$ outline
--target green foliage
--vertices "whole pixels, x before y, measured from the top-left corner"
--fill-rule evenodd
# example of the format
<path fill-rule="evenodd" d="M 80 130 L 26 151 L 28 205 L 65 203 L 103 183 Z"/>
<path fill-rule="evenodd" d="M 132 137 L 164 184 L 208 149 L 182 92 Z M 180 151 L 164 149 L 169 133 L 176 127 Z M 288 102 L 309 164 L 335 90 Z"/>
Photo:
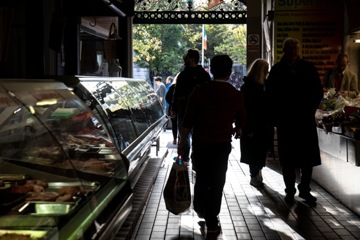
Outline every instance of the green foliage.
<path fill-rule="evenodd" d="M 197 48 L 201 53 L 202 47 L 202 24 L 142 24 L 144 25 L 135 24 L 133 27 L 133 42 L 134 56 L 133 61 L 139 65 L 150 69 L 150 79 L 156 75 L 163 76 L 164 80 L 169 75 L 175 76 L 181 69 L 183 65 L 183 57 L 188 48 Z M 204 51 L 204 62 L 206 63 L 216 54 L 227 54 L 232 58 L 234 62 L 238 62 L 241 64 L 246 64 L 246 25 L 214 25 L 206 24 L 207 40 L 208 49 Z"/>
<path fill-rule="evenodd" d="M 235 26 L 231 25 L 232 26 L 227 26 L 227 30 L 222 33 L 225 35 L 221 36 L 222 38 L 222 43 L 215 47 L 214 50 L 215 54 L 225 53 L 229 55 L 233 60 L 235 62 L 237 62 L 243 65 L 247 64 L 246 63 L 246 26 L 244 25 Z"/>

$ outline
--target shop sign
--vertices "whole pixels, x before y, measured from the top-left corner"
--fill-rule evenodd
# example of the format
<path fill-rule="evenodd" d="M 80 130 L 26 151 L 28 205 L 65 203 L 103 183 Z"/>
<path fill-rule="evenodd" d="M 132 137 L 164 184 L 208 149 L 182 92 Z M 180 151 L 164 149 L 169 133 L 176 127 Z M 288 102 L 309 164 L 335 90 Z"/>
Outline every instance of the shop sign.
<path fill-rule="evenodd" d="M 275 12 L 274 25 L 275 29 L 274 36 L 274 63 L 279 62 L 283 54 L 282 49 L 284 40 L 288 37 L 297 38 L 300 42 L 299 54 L 302 58 L 311 62 L 315 65 L 318 70 L 319 74 L 322 78 L 326 70 L 335 66 L 335 61 L 338 54 L 341 53 L 343 44 L 343 4 L 337 0 L 329 0 L 326 7 L 320 10 L 319 1 L 299 0 L 283 0 L 277 2 Z"/>
<path fill-rule="evenodd" d="M 260 49 L 259 43 L 260 41 L 260 36 L 257 34 L 249 34 L 248 37 L 247 44 L 248 48 L 248 52 L 258 52 Z"/>

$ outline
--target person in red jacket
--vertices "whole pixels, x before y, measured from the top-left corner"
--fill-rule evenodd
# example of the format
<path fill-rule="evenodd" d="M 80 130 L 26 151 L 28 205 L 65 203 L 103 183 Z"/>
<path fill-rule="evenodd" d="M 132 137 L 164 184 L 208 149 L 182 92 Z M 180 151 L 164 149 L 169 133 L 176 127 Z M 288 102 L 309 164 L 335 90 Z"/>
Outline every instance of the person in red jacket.
<path fill-rule="evenodd" d="M 228 162 L 228 158 L 232 148 L 231 144 L 233 134 L 238 138 L 241 134 L 241 129 L 245 123 L 245 110 L 242 93 L 227 82 L 232 71 L 232 66 L 233 62 L 228 55 L 215 55 L 211 61 L 211 72 L 214 77 L 213 81 L 206 82 L 196 86 L 189 98 L 184 118 L 180 141 L 178 148 L 178 154 L 182 156 L 186 147 L 186 141 L 182 141 L 189 135 L 192 130 L 192 163 L 196 173 L 196 179 L 194 187 L 194 193 L 193 206 L 199 217 L 205 219 L 208 234 L 219 234 L 221 230 L 218 215 L 220 212 L 223 189 L 225 182 Z"/>

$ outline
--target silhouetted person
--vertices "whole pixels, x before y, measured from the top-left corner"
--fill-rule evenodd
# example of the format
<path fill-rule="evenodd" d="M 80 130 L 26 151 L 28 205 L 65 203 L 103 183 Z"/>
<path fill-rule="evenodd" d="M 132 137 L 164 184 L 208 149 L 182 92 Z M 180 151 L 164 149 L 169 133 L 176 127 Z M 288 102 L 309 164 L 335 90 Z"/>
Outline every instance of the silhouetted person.
<path fill-rule="evenodd" d="M 296 191 L 295 185 L 296 181 L 296 169 L 300 169 L 301 180 L 297 187 L 299 191 L 299 196 L 309 202 L 315 202 L 317 199 L 311 193 L 310 183 L 312 178 L 313 167 L 321 164 L 320 152 L 319 148 L 317 130 L 315 119 L 315 113 L 323 97 L 323 91 L 320 77 L 314 65 L 311 63 L 302 59 L 298 56 L 299 46 L 299 40 L 292 38 L 288 38 L 284 41 L 283 48 L 283 55 L 280 61 L 271 68 L 266 85 L 265 91 L 272 111 L 271 116 L 277 130 L 279 160 L 282 167 L 283 178 L 285 183 L 285 200 L 288 204 L 293 202 Z"/>
<path fill-rule="evenodd" d="M 266 164 L 266 159 L 272 148 L 274 133 L 274 129 L 269 120 L 267 112 L 269 111 L 265 97 L 265 83 L 269 69 L 269 64 L 266 60 L 258 58 L 250 66 L 247 74 L 244 78 L 244 83 L 241 88 L 244 98 L 247 120 L 243 130 L 242 136 L 240 140 L 241 154 L 240 161 L 249 165 L 250 175 L 250 184 L 255 187 L 263 187 L 263 179 L 261 171 Z"/>
<path fill-rule="evenodd" d="M 186 142 L 182 141 L 189 135 L 192 129 L 193 134 L 192 139 L 192 163 L 196 173 L 196 179 L 194 187 L 194 196 L 193 203 L 194 209 L 200 218 L 204 218 L 207 226 L 207 234 L 219 234 L 221 230 L 218 217 L 220 212 L 223 189 L 225 182 L 228 163 L 228 158 L 232 148 L 231 144 L 232 140 L 232 136 L 235 132 L 238 138 L 241 134 L 241 130 L 245 121 L 245 111 L 241 92 L 237 90 L 230 84 L 226 82 L 231 74 L 233 61 L 228 55 L 215 55 L 211 61 L 211 71 L 215 80 L 206 82 L 200 85 L 196 86 L 189 98 L 187 107 L 184 118 L 183 127 L 181 131 L 181 139 L 178 148 L 178 154 L 183 156 L 186 146 Z M 232 128 L 234 123 L 236 128 Z"/>
<path fill-rule="evenodd" d="M 183 71 L 181 71 L 177 78 L 177 82 L 174 94 L 173 105 L 173 111 L 176 112 L 178 120 L 178 126 L 179 132 L 181 131 L 186 108 L 188 99 L 190 95 L 193 90 L 197 85 L 210 80 L 210 75 L 206 72 L 202 66 L 198 64 L 200 57 L 200 52 L 196 49 L 189 49 L 184 57 L 184 65 L 185 67 Z M 190 147 L 190 142 L 191 134 L 188 134 L 186 139 L 186 148 L 184 149 L 182 158 L 185 162 L 189 161 Z"/>

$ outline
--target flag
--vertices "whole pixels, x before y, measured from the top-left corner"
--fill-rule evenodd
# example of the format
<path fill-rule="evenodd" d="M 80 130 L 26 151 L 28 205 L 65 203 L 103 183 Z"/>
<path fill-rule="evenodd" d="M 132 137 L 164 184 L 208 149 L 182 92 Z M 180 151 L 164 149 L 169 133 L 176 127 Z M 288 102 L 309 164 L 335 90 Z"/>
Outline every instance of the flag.
<path fill-rule="evenodd" d="M 203 25 L 203 49 L 206 50 L 207 50 L 207 36 L 206 32 L 205 25 Z"/>
<path fill-rule="evenodd" d="M 214 7 L 218 5 L 223 3 L 225 1 L 223 0 L 209 0 L 208 3 L 208 8 L 209 10 Z"/>

